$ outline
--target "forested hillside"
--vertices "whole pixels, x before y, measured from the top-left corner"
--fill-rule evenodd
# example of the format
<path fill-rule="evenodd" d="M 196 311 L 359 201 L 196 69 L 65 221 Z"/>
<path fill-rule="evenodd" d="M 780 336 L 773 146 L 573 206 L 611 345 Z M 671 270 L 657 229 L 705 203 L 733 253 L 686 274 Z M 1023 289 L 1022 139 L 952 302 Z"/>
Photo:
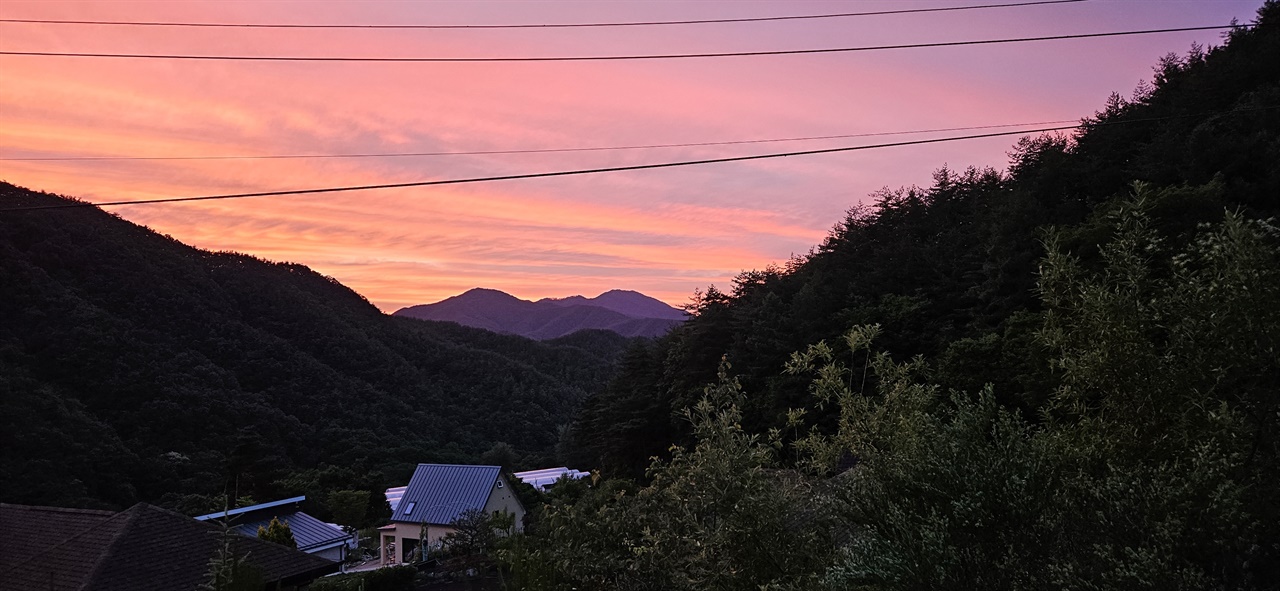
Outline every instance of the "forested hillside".
<path fill-rule="evenodd" d="M 532 462 L 548 461 L 558 430 L 583 397 L 602 386 L 626 340 L 611 333 L 582 334 L 544 343 L 457 326 L 388 316 L 344 286 L 301 265 L 269 262 L 240 254 L 201 251 L 93 208 L 0 214 L 0 464 L 0 499 L 9 502 L 75 506 L 126 506 L 140 499 L 191 511 L 220 508 L 222 491 L 264 500 L 285 494 L 323 495 L 325 487 L 375 489 L 405 481 L 416 462 L 474 460 L 501 441 Z M 11 208 L 59 203 L 65 198 L 0 184 L 0 203 Z"/>
<path fill-rule="evenodd" d="M 784 424 L 787 410 L 809 404 L 808 380 L 780 373 L 791 354 L 823 339 L 836 339 L 852 325 L 880 324 L 879 346 L 900 360 L 925 355 L 931 382 L 972 392 L 991 382 L 1000 402 L 1034 420 L 1055 385 L 1046 352 L 1033 336 L 1042 324 L 1043 305 L 1036 293 L 1046 228 L 1059 227 L 1062 247 L 1095 266 L 1099 247 L 1111 231 L 1106 217 L 1142 181 L 1161 197 L 1149 200 L 1153 222 L 1169 244 L 1187 243 L 1199 223 L 1220 220 L 1224 209 L 1263 219 L 1280 211 L 1280 43 L 1275 4 L 1267 4 L 1257 30 L 1235 30 L 1224 47 L 1161 58 L 1151 84 L 1144 83 L 1128 98 L 1115 93 L 1077 135 L 1047 135 L 1024 140 L 1012 148 L 1008 171 L 938 169 L 931 186 L 886 190 L 851 211 L 819 247 L 782 265 L 741 273 L 728 288 L 709 287 L 695 303 L 694 318 L 654 345 L 635 347 L 608 392 L 587 401 L 563 447 L 580 464 L 599 466 L 614 475 L 642 476 L 651 456 L 663 454 L 672 441 L 687 441 L 691 427 L 678 413 L 700 398 L 704 385 L 714 381 L 721 356 L 731 363 L 746 392 L 743 425 L 755 433 Z M 807 419 L 829 425 L 830 416 L 819 413 Z"/>
<path fill-rule="evenodd" d="M 538 527 L 502 553 L 519 589 L 708 589 L 917 590 L 936 589 L 1259 590 L 1280 588 L 1280 231 L 1274 216 L 1280 209 L 1280 2 L 1265 3 L 1256 28 L 1232 31 L 1224 47 L 1161 59 L 1154 81 L 1127 99 L 1116 96 L 1076 136 L 1045 136 L 1017 144 L 1009 172 L 940 170 L 932 187 L 885 192 L 851 213 L 821 246 L 783 266 L 741 274 L 729 291 L 706 290 L 689 322 L 656 343 L 632 347 L 606 393 L 588 399 L 561 447 L 614 478 L 562 485 L 546 501 Z"/>

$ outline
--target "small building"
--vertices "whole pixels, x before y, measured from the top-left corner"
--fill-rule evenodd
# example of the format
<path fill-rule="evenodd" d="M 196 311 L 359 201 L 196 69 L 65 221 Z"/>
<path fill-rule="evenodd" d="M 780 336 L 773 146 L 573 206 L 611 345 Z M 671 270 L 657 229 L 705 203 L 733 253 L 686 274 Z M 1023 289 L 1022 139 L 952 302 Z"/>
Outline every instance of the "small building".
<path fill-rule="evenodd" d="M 0 504 L 0 537 L 6 541 L 6 550 L 0 554 L 0 591 L 120 591 L 144 589 L 151 591 L 191 591 L 210 581 L 210 566 L 224 544 L 221 527 L 141 502 L 121 512 Z M 293 590 L 303 589 L 318 577 L 339 571 L 338 563 L 261 540 L 233 535 L 229 541 L 233 556 L 243 558 L 267 589 Z"/>
<path fill-rule="evenodd" d="M 380 528 L 380 565 L 405 563 L 413 560 L 421 540 L 425 538 L 429 548 L 438 545 L 443 537 L 454 530 L 451 524 L 469 510 L 479 510 L 492 515 L 505 513 L 513 515 L 516 530 L 521 532 L 525 509 L 513 492 L 498 466 L 427 464 L 419 464 L 409 483 L 399 494 L 389 525 Z M 388 489 L 389 503 L 392 492 L 396 489 Z"/>
<path fill-rule="evenodd" d="M 561 479 L 579 479 L 588 476 L 590 473 L 563 467 L 542 469 L 513 473 L 514 477 L 542 492 Z"/>
<path fill-rule="evenodd" d="M 349 550 L 354 549 L 356 541 L 354 535 L 346 532 L 339 526 L 324 522 L 302 511 L 300 506 L 306 499 L 305 495 L 291 498 L 194 517 L 199 521 L 219 521 L 225 517 L 235 532 L 248 537 L 257 537 L 258 527 L 267 527 L 273 518 L 289 526 L 294 536 L 299 551 L 339 562 L 345 561 Z"/>
<path fill-rule="evenodd" d="M 407 486 L 401 486 L 399 487 L 393 487 L 386 490 L 385 494 L 388 505 L 393 513 L 398 506 L 400 500 L 403 496 Z"/>

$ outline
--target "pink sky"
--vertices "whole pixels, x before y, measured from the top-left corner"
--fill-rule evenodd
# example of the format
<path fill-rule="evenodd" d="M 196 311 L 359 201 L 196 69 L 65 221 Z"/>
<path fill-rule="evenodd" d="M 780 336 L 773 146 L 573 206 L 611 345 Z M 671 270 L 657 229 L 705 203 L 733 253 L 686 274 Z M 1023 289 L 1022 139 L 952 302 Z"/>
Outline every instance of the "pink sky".
<path fill-rule="evenodd" d="M 450 64 L 210 62 L 0 56 L 0 157 L 263 155 L 270 154 L 505 150 L 703 142 L 879 132 L 1075 119 L 1097 112 L 1112 91 L 1128 95 L 1165 53 L 1219 43 L 1218 31 L 1101 39 L 856 53 L 662 61 Z M 938 167 L 1005 166 L 1013 137 L 778 160 L 599 175 L 336 194 L 110 208 L 124 217 L 201 248 L 245 252 L 270 259 L 303 263 L 352 287 L 386 311 L 436 301 L 474 287 L 496 288 L 528 300 L 633 288 L 677 305 L 711 283 L 726 288 L 734 275 L 805 253 L 853 206 L 879 188 L 927 184 Z M 172 29 L 0 23 L 0 51 L 477 57 L 741 51 L 895 44 L 1209 25 L 1251 21 L 1261 1 L 1094 0 L 1075 4 L 806 21 L 607 29 L 365 30 Z M 98 201 L 399 182 L 636 164 L 915 139 L 925 136 L 574 153 L 364 159 L 45 162 L 0 161 L 0 180 Z M 464 2 L 328 1 L 3 1 L 0 18 L 346 24 L 494 24 L 752 17 L 981 4 L 937 1 Z"/>

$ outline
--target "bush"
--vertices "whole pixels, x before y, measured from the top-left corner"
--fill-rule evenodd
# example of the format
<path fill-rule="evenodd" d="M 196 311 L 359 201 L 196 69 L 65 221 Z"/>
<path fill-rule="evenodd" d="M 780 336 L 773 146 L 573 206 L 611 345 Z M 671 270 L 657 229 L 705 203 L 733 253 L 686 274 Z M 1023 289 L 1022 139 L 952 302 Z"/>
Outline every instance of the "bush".
<path fill-rule="evenodd" d="M 413 566 L 402 565 L 358 573 L 339 575 L 318 579 L 308 588 L 312 591 L 412 591 L 414 579 L 417 572 Z"/>

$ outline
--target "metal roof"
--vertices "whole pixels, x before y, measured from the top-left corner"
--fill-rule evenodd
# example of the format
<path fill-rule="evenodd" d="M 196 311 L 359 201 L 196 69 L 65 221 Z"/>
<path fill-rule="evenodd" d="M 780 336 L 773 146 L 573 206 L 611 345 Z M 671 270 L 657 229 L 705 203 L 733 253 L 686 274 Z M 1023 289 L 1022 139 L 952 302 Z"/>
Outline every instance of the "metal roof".
<path fill-rule="evenodd" d="M 400 500 L 403 496 L 407 486 L 401 486 L 397 487 L 393 487 L 386 489 L 385 494 L 387 502 L 393 513 L 397 508 Z"/>
<path fill-rule="evenodd" d="M 272 517 L 277 517 L 280 521 L 288 524 L 293 534 L 298 549 L 305 552 L 322 549 L 327 546 L 331 546 L 346 542 L 351 536 L 340 529 L 313 517 L 303 512 L 289 512 L 275 516 L 257 519 L 254 521 L 232 525 L 232 529 L 243 535 L 251 537 L 257 537 L 258 527 L 268 527 Z"/>
<path fill-rule="evenodd" d="M 532 486 L 539 491 L 544 491 L 546 487 L 555 483 L 563 477 L 570 479 L 579 479 L 589 475 L 590 473 L 564 467 L 558 467 L 520 472 L 513 473 L 513 476 L 523 482 Z"/>
<path fill-rule="evenodd" d="M 501 468 L 496 466 L 429 464 L 419 464 L 391 518 L 392 522 L 425 523 L 436 525 L 446 525 L 453 522 L 464 512 L 471 509 L 483 509 L 493 489 L 497 487 Z"/>
<path fill-rule="evenodd" d="M 291 498 L 238 508 L 229 510 L 225 512 L 221 511 L 199 516 L 193 518 L 199 521 L 204 521 L 222 518 L 224 515 L 229 517 L 291 504 L 298 504 L 306 500 L 306 496 L 299 496 Z"/>

